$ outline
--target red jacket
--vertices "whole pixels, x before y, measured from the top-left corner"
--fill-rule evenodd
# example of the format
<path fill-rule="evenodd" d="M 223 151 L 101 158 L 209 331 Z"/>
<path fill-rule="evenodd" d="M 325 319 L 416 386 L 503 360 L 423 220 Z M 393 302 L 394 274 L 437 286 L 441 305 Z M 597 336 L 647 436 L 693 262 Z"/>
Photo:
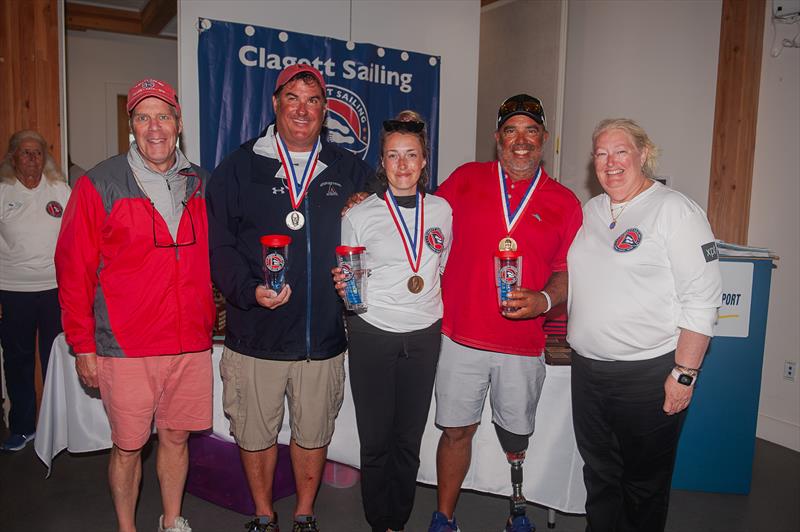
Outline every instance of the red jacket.
<path fill-rule="evenodd" d="M 67 341 L 76 353 L 96 352 L 100 356 L 123 357 L 143 357 L 201 351 L 210 348 L 213 322 L 215 315 L 210 276 L 206 210 L 204 196 L 207 173 L 197 166 L 185 172 L 188 177 L 185 207 L 178 230 L 177 238 L 174 242 L 165 222 L 136 184 L 125 155 L 119 155 L 100 163 L 77 182 L 63 217 L 55 258 L 63 325 Z M 160 246 L 170 243 L 187 244 L 179 246 L 156 247 L 156 241 Z"/>

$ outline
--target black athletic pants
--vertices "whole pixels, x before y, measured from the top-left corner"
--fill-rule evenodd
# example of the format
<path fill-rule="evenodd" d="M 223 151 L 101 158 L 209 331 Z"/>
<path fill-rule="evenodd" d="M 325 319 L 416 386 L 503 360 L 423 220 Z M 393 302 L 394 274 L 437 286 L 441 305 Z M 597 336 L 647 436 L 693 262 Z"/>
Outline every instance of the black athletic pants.
<path fill-rule="evenodd" d="M 665 395 L 664 382 L 674 365 L 674 351 L 651 360 L 623 362 L 598 361 L 575 355 L 572 360 L 572 387 L 573 421 L 578 448 L 585 463 L 583 471 L 587 494 L 587 532 L 662 532 L 666 522 L 672 474 L 679 436 L 686 411 L 669 417 L 662 410 Z"/>
<path fill-rule="evenodd" d="M 372 326 L 360 318 L 353 316 L 348 318 L 349 342 L 349 372 L 360 442 L 361 478 L 362 499 L 366 517 L 373 531 L 402 530 L 410 515 L 414 500 L 417 474 L 420 464 L 419 451 L 430 407 L 441 341 L 441 319 L 428 328 L 408 333 L 390 333 Z"/>
<path fill-rule="evenodd" d="M 55 338 L 62 330 L 60 308 L 56 289 L 37 292 L 0 291 L 0 304 L 2 308 L 2 320 L 0 320 L 0 340 L 2 344 L 5 376 L 9 398 L 11 403 L 9 428 L 11 433 L 28 434 L 35 432 L 35 418 L 36 408 L 34 380 L 35 360 L 35 344 L 37 329 L 39 334 L 39 349 L 43 380 L 45 378 L 52 345 Z"/>

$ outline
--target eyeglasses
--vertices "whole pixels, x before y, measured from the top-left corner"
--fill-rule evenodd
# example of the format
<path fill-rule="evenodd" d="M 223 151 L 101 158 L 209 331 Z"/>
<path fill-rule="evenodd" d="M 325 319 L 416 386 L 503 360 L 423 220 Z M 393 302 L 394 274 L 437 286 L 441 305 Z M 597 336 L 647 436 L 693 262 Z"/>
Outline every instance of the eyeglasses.
<path fill-rule="evenodd" d="M 425 126 L 424 122 L 414 121 L 390 120 L 383 121 L 383 128 L 386 133 L 399 132 L 418 133 L 422 132 Z"/>
<path fill-rule="evenodd" d="M 521 94 L 512 97 L 503 102 L 498 112 L 498 126 L 503 122 L 511 115 L 521 113 L 526 113 L 533 116 L 531 117 L 542 125 L 546 125 L 544 110 L 541 101 L 534 97 L 525 94 Z"/>
<path fill-rule="evenodd" d="M 196 234 L 191 211 L 187 206 L 187 202 L 183 200 L 184 211 L 188 214 L 190 222 L 192 234 L 191 241 L 180 243 L 167 242 L 169 243 L 159 243 L 157 240 L 156 231 L 155 212 L 156 210 L 153 202 L 151 201 L 152 228 L 153 232 L 153 240 L 155 248 L 176 248 L 190 246 L 196 244 Z"/>

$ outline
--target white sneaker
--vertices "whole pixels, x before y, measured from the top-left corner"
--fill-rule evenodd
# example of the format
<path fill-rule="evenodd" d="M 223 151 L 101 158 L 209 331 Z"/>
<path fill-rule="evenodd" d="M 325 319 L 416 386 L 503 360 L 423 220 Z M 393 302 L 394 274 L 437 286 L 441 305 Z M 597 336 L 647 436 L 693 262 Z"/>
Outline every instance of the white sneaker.
<path fill-rule="evenodd" d="M 159 521 L 158 532 L 193 532 L 189 525 L 188 520 L 180 516 L 176 517 L 175 521 L 172 527 L 164 528 L 163 523 L 164 516 L 160 515 Z"/>

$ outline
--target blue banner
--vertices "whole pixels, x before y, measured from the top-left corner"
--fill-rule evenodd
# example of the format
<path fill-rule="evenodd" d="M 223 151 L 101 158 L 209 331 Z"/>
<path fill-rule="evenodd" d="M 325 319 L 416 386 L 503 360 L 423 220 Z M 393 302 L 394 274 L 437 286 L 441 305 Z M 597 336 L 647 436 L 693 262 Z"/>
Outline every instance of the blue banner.
<path fill-rule="evenodd" d="M 215 168 L 225 156 L 247 140 L 257 136 L 274 118 L 272 96 L 277 76 L 284 67 L 296 63 L 310 64 L 321 71 L 326 81 L 328 110 L 326 129 L 329 140 L 349 150 L 375 167 L 378 159 L 380 131 L 384 120 L 392 118 L 402 110 L 412 109 L 421 114 L 427 123 L 431 153 L 428 163 L 431 175 L 430 187 L 435 189 L 438 145 L 440 57 L 383 47 L 257 26 L 201 18 L 198 22 L 200 30 L 198 52 L 201 165 L 209 169 Z"/>

